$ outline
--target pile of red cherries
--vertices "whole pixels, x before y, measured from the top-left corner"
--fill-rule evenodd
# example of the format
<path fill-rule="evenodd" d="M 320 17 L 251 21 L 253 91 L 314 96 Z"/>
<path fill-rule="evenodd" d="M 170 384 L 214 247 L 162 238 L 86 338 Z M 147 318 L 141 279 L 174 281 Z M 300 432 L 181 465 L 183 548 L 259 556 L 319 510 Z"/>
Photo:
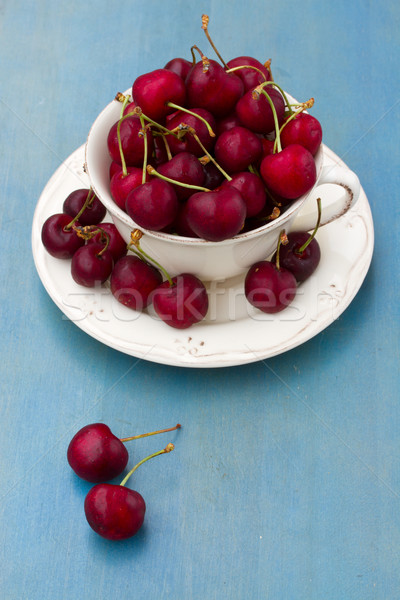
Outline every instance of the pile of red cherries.
<path fill-rule="evenodd" d="M 249 56 L 237 57 L 225 63 L 211 40 L 208 30 L 208 17 L 203 14 L 202 28 L 222 63 L 208 58 L 194 45 L 191 50 L 193 61 L 175 57 L 162 68 L 139 76 L 133 83 L 131 95 L 117 94 L 116 100 L 122 102 L 120 119 L 110 128 L 106 142 L 112 160 L 110 168 L 110 192 L 115 202 L 141 228 L 218 242 L 262 226 L 281 215 L 294 200 L 307 193 L 315 184 L 317 175 L 314 157 L 322 141 L 322 129 L 317 119 L 304 111 L 313 105 L 313 99 L 303 103 L 291 104 L 282 88 L 273 80 L 269 61 L 264 64 Z M 118 301 L 135 310 L 144 310 L 152 301 L 156 314 L 170 326 L 183 329 L 202 320 L 208 311 L 208 296 L 203 283 L 192 274 L 182 273 L 172 278 L 162 266 L 144 252 L 139 243 L 141 232 L 134 230 L 128 249 L 112 223 L 102 223 L 104 208 L 91 190 L 76 190 L 64 201 L 64 214 L 54 215 L 43 225 L 42 239 L 47 251 L 59 258 L 71 258 L 71 273 L 77 283 L 90 287 L 110 279 L 111 290 Z M 294 298 L 297 284 L 309 277 L 319 263 L 320 253 L 314 232 L 310 237 L 306 232 L 279 233 L 275 258 L 252 265 L 245 281 L 245 294 L 251 304 L 268 313 L 275 313 L 286 307 Z"/>
<path fill-rule="evenodd" d="M 129 456 L 124 443 L 157 434 L 174 431 L 181 428 L 180 423 L 171 428 L 125 438 L 119 438 L 113 434 L 108 426 L 102 423 L 93 423 L 82 428 L 73 437 L 68 447 L 67 454 L 68 463 L 76 474 L 82 479 L 96 485 L 90 489 L 85 499 L 84 508 L 86 519 L 94 531 L 104 538 L 111 540 L 120 540 L 130 538 L 138 532 L 144 521 L 146 506 L 144 499 L 140 493 L 124 486 L 140 465 L 152 458 L 170 452 L 175 448 L 171 442 L 163 449 L 150 455 L 143 459 L 133 467 L 119 484 L 107 483 L 111 480 L 119 476 L 126 468 Z"/>

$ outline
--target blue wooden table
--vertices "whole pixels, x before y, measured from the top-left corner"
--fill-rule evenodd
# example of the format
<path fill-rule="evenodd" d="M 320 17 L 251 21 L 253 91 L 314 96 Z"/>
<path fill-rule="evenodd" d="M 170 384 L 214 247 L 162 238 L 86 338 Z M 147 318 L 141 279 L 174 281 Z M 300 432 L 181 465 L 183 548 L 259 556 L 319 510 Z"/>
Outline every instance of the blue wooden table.
<path fill-rule="evenodd" d="M 399 3 L 337 2 L 329 5 L 312 0 L 299 3 L 181 2 L 7 1 L 0 2 L 0 99 L 1 297 L 2 319 L 0 434 L 0 596 L 6 600 L 145 599 L 214 600 L 394 600 L 400 596 L 399 329 L 399 216 L 398 189 L 400 93 Z M 276 79 L 296 98 L 316 97 L 313 113 L 323 122 L 324 140 L 359 176 L 372 208 L 376 235 L 374 259 L 361 290 L 347 310 L 330 327 L 305 344 L 277 357 L 233 368 L 199 370 L 165 366 L 128 356 L 94 340 L 65 318 L 46 293 L 33 265 L 30 242 L 32 216 L 40 193 L 57 166 L 84 142 L 92 121 L 117 90 L 128 89 L 136 75 L 163 66 L 172 56 L 188 56 L 191 44 L 208 47 L 200 27 L 202 11 L 211 15 L 210 29 L 224 57 L 247 55 L 271 59 Z M 92 533 L 83 514 L 83 500 L 91 485 L 75 478 L 66 461 L 66 450 L 71 437 L 82 425 L 103 420 L 121 437 L 182 423 L 182 430 L 167 436 L 130 443 L 130 465 L 172 440 L 176 451 L 150 462 L 135 474 L 133 485 L 147 501 L 146 524 L 130 541 L 112 544 Z"/>

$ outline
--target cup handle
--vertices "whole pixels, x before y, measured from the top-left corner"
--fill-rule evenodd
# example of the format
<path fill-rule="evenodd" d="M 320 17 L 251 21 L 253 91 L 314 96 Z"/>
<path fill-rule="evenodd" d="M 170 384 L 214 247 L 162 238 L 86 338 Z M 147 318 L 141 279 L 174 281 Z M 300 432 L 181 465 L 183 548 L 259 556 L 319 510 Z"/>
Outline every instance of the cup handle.
<path fill-rule="evenodd" d="M 328 224 L 346 213 L 352 207 L 356 204 L 360 193 L 360 182 L 356 174 L 348 168 L 337 165 L 325 165 L 322 168 L 318 183 L 316 187 L 306 200 L 299 213 L 296 217 L 291 228 L 292 229 L 308 231 L 314 229 L 317 218 L 317 212 L 316 199 L 321 196 L 321 205 L 322 209 L 321 226 Z M 319 186 L 325 184 L 335 184 L 342 187 L 343 191 L 339 194 L 335 193 L 320 194 L 318 191 Z"/>

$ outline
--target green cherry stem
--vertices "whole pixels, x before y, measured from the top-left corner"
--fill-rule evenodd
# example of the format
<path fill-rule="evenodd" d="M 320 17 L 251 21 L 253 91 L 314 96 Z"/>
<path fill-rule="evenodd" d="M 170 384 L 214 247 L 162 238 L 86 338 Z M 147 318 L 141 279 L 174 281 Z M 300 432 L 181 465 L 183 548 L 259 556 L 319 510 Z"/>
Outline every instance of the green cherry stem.
<path fill-rule="evenodd" d="M 64 228 L 65 231 L 69 231 L 74 226 L 75 222 L 79 220 L 80 216 L 82 215 L 86 208 L 90 206 L 93 202 L 95 197 L 95 195 L 92 189 L 93 188 L 89 188 L 87 196 L 86 199 L 82 207 L 75 217 L 71 220 L 71 222 L 67 224 Z"/>
<path fill-rule="evenodd" d="M 169 183 L 183 187 L 189 189 L 197 190 L 207 192 L 211 191 L 207 188 L 206 188 L 199 186 L 183 183 L 173 179 L 165 176 L 159 173 L 155 168 L 148 164 L 147 168 L 147 172 L 151 175 L 155 176 Z"/>
<path fill-rule="evenodd" d="M 126 442 L 158 434 L 168 432 L 170 432 L 181 428 L 181 424 L 177 424 L 175 427 L 170 428 L 156 431 L 144 434 L 142 434 L 125 438 L 121 438 L 120 441 L 122 442 Z"/>
<path fill-rule="evenodd" d="M 143 185 L 146 181 L 147 170 L 148 152 L 148 145 L 147 134 L 146 125 L 143 116 L 143 114 L 140 114 L 139 118 L 141 123 L 142 130 L 140 133 L 144 138 L 144 155 L 143 160 L 142 179 L 142 183 Z"/>
<path fill-rule="evenodd" d="M 103 228 L 92 225 L 88 225 L 90 226 L 78 227 L 74 226 L 73 228 L 77 235 L 86 241 L 91 239 L 95 236 L 100 233 L 101 235 L 101 240 L 105 243 L 104 247 L 95 256 L 100 256 L 107 250 L 110 243 L 110 236 Z"/>
<path fill-rule="evenodd" d="M 318 215 L 317 222 L 315 227 L 312 233 L 308 239 L 301 247 L 301 248 L 296 251 L 296 254 L 302 254 L 314 238 L 320 225 L 322 211 L 321 208 L 321 198 L 317 198 Z"/>
<path fill-rule="evenodd" d="M 131 112 L 127 115 L 123 115 L 124 110 L 128 101 L 128 98 L 125 98 L 124 102 L 122 107 L 120 120 L 118 121 L 117 130 L 117 138 L 120 155 L 121 160 L 122 170 L 123 177 L 126 177 L 128 173 L 125 159 L 122 147 L 121 135 L 120 130 L 122 122 L 129 116 L 131 116 Z"/>
<path fill-rule="evenodd" d="M 286 105 L 288 108 L 290 113 L 292 113 L 291 106 L 293 105 L 291 105 L 285 92 L 276 82 L 272 81 L 267 81 L 256 87 L 261 89 L 261 88 L 266 86 L 270 86 L 274 87 L 279 90 L 283 97 Z"/>
<path fill-rule="evenodd" d="M 134 472 L 144 463 L 149 460 L 157 456 L 167 453 L 171 452 L 174 448 L 174 445 L 170 442 L 164 449 L 154 453 L 141 460 L 140 462 L 133 467 L 122 481 L 120 485 L 125 487 L 125 485 Z"/>
<path fill-rule="evenodd" d="M 204 14 L 202 16 L 202 29 L 203 29 L 208 40 L 224 67 L 226 69 L 228 68 L 227 65 L 221 56 L 213 42 L 208 31 L 208 27 L 209 19 L 208 15 Z"/>
<path fill-rule="evenodd" d="M 136 229 L 131 232 L 131 241 L 128 245 L 128 249 L 135 253 L 138 257 L 145 260 L 145 262 L 149 262 L 153 264 L 159 268 L 169 282 L 170 287 L 174 287 L 174 284 L 171 277 L 164 267 L 153 258 L 146 253 L 141 247 L 139 241 L 143 237 L 143 232 L 138 229 Z"/>
<path fill-rule="evenodd" d="M 275 107 L 268 93 L 261 87 L 265 85 L 261 83 L 261 86 L 257 86 L 254 91 L 253 94 L 261 93 L 266 97 L 270 105 L 273 115 L 275 127 L 276 134 L 276 138 L 275 142 L 277 145 L 278 152 L 282 152 L 282 149 L 279 131 L 279 124 Z M 274 147 L 275 149 L 275 144 Z"/>
<path fill-rule="evenodd" d="M 250 65 L 242 65 L 240 66 L 234 67 L 227 70 L 226 72 L 227 74 L 232 73 L 238 70 L 240 70 L 246 68 L 252 69 L 256 71 L 260 74 L 261 74 L 265 82 L 267 81 L 265 74 L 258 68 L 254 66 Z"/>

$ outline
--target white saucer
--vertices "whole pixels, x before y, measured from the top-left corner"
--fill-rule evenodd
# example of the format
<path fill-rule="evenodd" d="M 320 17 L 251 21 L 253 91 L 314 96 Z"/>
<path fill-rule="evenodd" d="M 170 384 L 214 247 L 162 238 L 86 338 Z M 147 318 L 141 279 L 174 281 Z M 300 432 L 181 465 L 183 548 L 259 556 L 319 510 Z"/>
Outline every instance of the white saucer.
<path fill-rule="evenodd" d="M 76 285 L 70 274 L 70 262 L 52 258 L 45 250 L 41 242 L 41 227 L 46 218 L 54 213 L 62 211 L 62 204 L 66 196 L 75 189 L 90 186 L 83 169 L 85 149 L 83 145 L 73 153 L 57 170 L 46 185 L 38 202 L 33 220 L 32 237 L 33 256 L 38 273 L 46 290 L 63 313 L 85 332 L 105 344 L 126 354 L 162 364 L 189 367 L 221 367 L 250 363 L 277 355 L 304 343 L 330 325 L 348 306 L 358 291 L 367 273 L 373 253 L 374 235 L 372 217 L 367 198 L 363 190 L 355 207 L 341 218 L 320 229 L 317 236 L 321 249 L 321 262 L 313 276 L 299 287 L 294 303 L 278 315 L 267 315 L 252 308 L 245 299 L 243 293 L 243 277 L 208 285 L 210 308 L 206 320 L 184 331 L 175 330 L 159 320 L 151 311 L 138 313 L 121 305 L 115 300 L 107 287 L 91 290 Z M 324 162 L 345 165 L 329 148 L 324 147 Z M 319 195 L 341 193 L 337 186 L 327 185 L 319 188 Z"/>

